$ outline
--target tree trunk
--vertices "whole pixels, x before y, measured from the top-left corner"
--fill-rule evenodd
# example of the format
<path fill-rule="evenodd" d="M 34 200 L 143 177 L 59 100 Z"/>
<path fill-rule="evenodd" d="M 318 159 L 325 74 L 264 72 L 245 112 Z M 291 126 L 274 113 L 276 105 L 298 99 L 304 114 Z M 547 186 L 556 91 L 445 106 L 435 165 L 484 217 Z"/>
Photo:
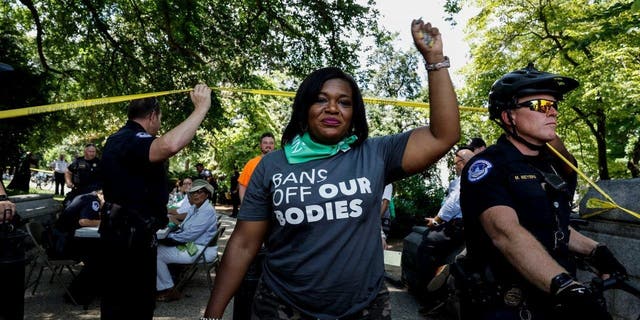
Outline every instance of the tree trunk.
<path fill-rule="evenodd" d="M 600 180 L 610 180 L 608 169 L 606 149 L 607 151 L 606 132 L 606 116 L 602 108 L 597 109 L 595 112 L 595 123 L 591 121 L 592 114 L 588 114 L 575 106 L 571 106 L 571 107 L 585 123 L 596 139 L 598 159 L 598 168 Z M 598 101 L 601 106 L 603 101 Z"/>
<path fill-rule="evenodd" d="M 632 178 L 638 178 L 640 175 L 640 168 L 639 164 L 640 160 L 640 140 L 639 140 L 634 144 L 633 149 L 630 155 L 630 159 L 627 163 L 627 167 L 630 171 Z"/>
<path fill-rule="evenodd" d="M 596 137 L 598 157 L 598 164 L 600 180 L 609 180 L 610 178 L 608 169 L 607 158 L 606 125 L 606 116 L 603 110 L 599 108 L 596 111 L 596 126 L 597 132 Z"/>

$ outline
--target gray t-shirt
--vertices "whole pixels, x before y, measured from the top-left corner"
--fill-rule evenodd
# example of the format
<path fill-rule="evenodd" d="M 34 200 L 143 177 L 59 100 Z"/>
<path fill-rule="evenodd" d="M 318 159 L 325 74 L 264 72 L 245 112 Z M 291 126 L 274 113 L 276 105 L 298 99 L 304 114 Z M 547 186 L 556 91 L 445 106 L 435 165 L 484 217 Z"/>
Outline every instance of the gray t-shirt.
<path fill-rule="evenodd" d="M 266 154 L 253 173 L 238 216 L 238 220 L 271 220 L 271 227 L 265 243 L 267 250 L 263 275 L 264 283 L 280 297 L 302 311 L 320 319 L 334 319 L 362 310 L 375 298 L 383 283 L 384 267 L 380 236 L 380 214 L 381 198 L 385 185 L 406 176 L 401 167 L 402 157 L 410 132 L 400 134 L 368 139 L 360 146 L 327 158 L 294 165 L 288 164 L 282 150 Z"/>

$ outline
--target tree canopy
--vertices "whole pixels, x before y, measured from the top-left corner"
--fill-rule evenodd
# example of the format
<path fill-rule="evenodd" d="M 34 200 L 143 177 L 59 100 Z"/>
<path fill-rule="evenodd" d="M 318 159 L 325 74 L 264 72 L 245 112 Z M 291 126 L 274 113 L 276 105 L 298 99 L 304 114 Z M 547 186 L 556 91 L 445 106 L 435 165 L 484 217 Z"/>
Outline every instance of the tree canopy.
<path fill-rule="evenodd" d="M 24 65 L 32 76 L 46 79 L 46 88 L 39 87 L 37 79 L 18 79 L 19 71 L 2 74 L 5 81 L 16 83 L 26 88 L 31 97 L 1 101 L 0 110 L 84 99 L 188 88 L 201 81 L 214 86 L 253 88 L 291 89 L 291 79 L 298 79 L 320 66 L 333 65 L 354 73 L 358 66 L 358 48 L 362 47 L 362 39 L 377 29 L 377 12 L 367 3 L 345 0 L 327 2 L 306 0 L 262 1 L 230 0 L 216 1 L 176 0 L 144 1 L 105 0 L 51 1 L 20 0 L 1 2 L 3 44 L 0 49 L 0 59 L 17 67 Z M 193 160 L 214 164 L 221 160 L 230 171 L 234 156 L 247 156 L 257 151 L 250 142 L 261 131 L 279 131 L 290 102 L 276 99 L 265 100 L 240 94 L 214 93 L 213 106 L 198 135 L 185 154 Z M 30 131 L 6 143 L 32 150 L 64 143 L 74 155 L 89 141 L 99 145 L 125 121 L 126 103 L 105 106 L 76 109 L 37 116 L 30 116 L 17 120 L 38 122 Z M 187 94 L 159 98 L 163 104 L 163 129 L 168 130 L 183 120 L 193 110 Z M 14 120 L 1 120 L 3 124 L 2 136 L 10 136 L 7 125 Z"/>
<path fill-rule="evenodd" d="M 466 86 L 460 95 L 464 105 L 485 105 L 491 83 L 507 72 L 525 67 L 531 61 L 541 70 L 573 77 L 580 82 L 579 88 L 567 95 L 560 106 L 559 130 L 569 148 L 578 158 L 585 171 L 602 179 L 629 176 L 629 167 L 633 177 L 638 176 L 638 161 L 640 157 L 640 145 L 637 138 L 640 125 L 638 114 L 638 97 L 640 93 L 640 11 L 632 9 L 633 2 L 616 0 L 602 1 L 581 0 L 559 1 L 546 0 L 538 1 L 504 1 L 448 0 L 448 7 L 453 16 L 464 6 L 474 6 L 480 9 L 479 14 L 472 18 L 467 25 L 466 38 L 470 43 L 472 62 L 465 68 Z"/>

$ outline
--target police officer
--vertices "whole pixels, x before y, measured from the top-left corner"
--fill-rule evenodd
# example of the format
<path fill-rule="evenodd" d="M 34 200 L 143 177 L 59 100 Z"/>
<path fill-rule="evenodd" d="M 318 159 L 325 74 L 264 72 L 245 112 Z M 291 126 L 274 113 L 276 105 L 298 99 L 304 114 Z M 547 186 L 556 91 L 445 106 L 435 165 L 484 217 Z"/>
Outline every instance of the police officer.
<path fill-rule="evenodd" d="M 158 101 L 154 98 L 148 98 L 131 101 L 128 110 L 128 120 L 125 126 L 109 137 L 104 148 L 102 164 L 104 175 L 104 185 L 103 189 L 106 202 L 100 229 L 101 243 L 102 288 L 101 319 L 152 319 L 155 299 L 156 269 L 156 243 L 155 232 L 167 224 L 168 181 L 165 161 L 185 147 L 193 138 L 198 127 L 205 117 L 211 105 L 211 91 L 205 84 L 198 84 L 190 94 L 195 108 L 186 120 L 160 137 L 156 137 L 160 128 L 162 115 Z"/>
<path fill-rule="evenodd" d="M 74 234 L 77 229 L 83 227 L 98 227 L 100 223 L 100 209 L 104 202 L 104 197 L 101 189 L 96 191 L 76 196 L 63 210 L 54 224 L 53 233 L 54 246 L 55 254 L 60 257 L 69 257 L 78 258 L 86 253 L 81 244 L 75 243 Z"/>
<path fill-rule="evenodd" d="M 52 233 L 52 237 L 56 258 L 80 260 L 83 262 L 83 267 L 80 272 L 73 280 L 71 284 L 67 289 L 76 302 L 82 305 L 88 305 L 96 295 L 98 289 L 96 285 L 96 281 L 98 277 L 96 261 L 97 247 L 98 240 L 89 238 L 75 238 L 74 235 L 77 229 L 83 227 L 97 227 L 100 223 L 100 210 L 104 203 L 104 197 L 101 189 L 93 192 L 76 196 L 65 208 L 56 221 Z M 75 302 L 65 293 L 65 301 L 69 303 Z"/>
<path fill-rule="evenodd" d="M 556 134 L 558 107 L 564 95 L 579 86 L 575 79 L 536 70 L 531 63 L 526 68 L 508 73 L 493 84 L 489 96 L 489 115 L 505 132 L 494 145 L 472 159 L 463 170 L 461 185 L 461 204 L 464 220 L 468 266 L 477 272 L 474 283 L 466 283 L 462 305 L 463 318 L 482 319 L 551 319 L 568 318 L 611 319 L 605 308 L 588 288 L 575 280 L 575 266 L 571 263 L 570 253 L 591 257 L 592 262 L 602 276 L 614 273 L 626 275 L 626 270 L 614 257 L 607 247 L 581 234 L 569 226 L 571 203 L 577 183 L 577 174 L 550 152 L 544 143 L 549 143 L 570 161 L 576 163 Z"/>
<path fill-rule="evenodd" d="M 84 153 L 82 157 L 77 157 L 67 168 L 65 175 L 65 179 L 66 185 L 72 190 L 65 198 L 65 205 L 72 201 L 74 197 L 78 195 L 92 192 L 101 189 L 101 183 L 100 160 L 97 156 L 97 152 L 95 144 L 89 143 L 84 146 Z"/>

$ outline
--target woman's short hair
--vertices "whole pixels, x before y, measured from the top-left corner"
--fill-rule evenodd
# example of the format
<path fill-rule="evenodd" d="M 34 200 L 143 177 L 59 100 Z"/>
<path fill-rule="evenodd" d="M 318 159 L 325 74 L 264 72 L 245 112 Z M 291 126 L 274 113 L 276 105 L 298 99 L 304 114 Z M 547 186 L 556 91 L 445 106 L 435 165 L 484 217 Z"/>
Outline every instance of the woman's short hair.
<path fill-rule="evenodd" d="M 150 98 L 146 98 L 134 100 L 131 101 L 128 107 L 128 119 L 130 120 L 143 118 L 147 116 L 153 112 L 160 113 L 160 106 L 158 100 L 154 97 Z"/>
<path fill-rule="evenodd" d="M 292 107 L 292 111 L 290 120 L 283 133 L 281 144 L 283 146 L 287 143 L 292 141 L 296 135 L 301 135 L 308 130 L 308 112 L 312 104 L 315 103 L 325 82 L 334 79 L 340 79 L 346 81 L 350 86 L 352 90 L 353 114 L 351 123 L 350 132 L 359 138 L 352 146 L 356 146 L 364 142 L 368 136 L 368 127 L 363 99 L 359 87 L 353 78 L 338 68 L 334 67 L 325 67 L 317 70 L 308 75 L 298 88 Z"/>

